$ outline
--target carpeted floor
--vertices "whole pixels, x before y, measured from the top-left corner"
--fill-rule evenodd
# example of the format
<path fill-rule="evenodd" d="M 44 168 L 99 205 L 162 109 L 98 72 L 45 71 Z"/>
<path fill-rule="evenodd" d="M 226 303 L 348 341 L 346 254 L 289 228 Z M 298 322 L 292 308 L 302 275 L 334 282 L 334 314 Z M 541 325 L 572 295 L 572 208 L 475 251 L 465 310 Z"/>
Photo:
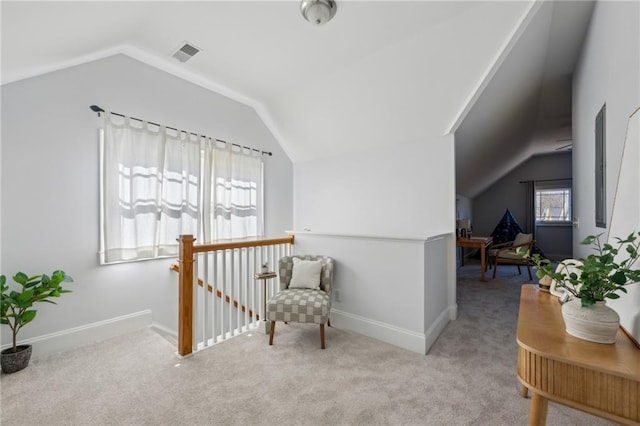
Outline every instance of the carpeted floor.
<path fill-rule="evenodd" d="M 317 326 L 278 325 L 274 347 L 267 346 L 268 337 L 258 332 L 248 333 L 182 360 L 175 356 L 175 346 L 150 328 L 76 350 L 33 361 L 25 371 L 1 377 L 1 425 L 225 425 L 229 424 L 306 425 L 526 425 L 530 400 L 519 397 L 515 371 L 517 346 L 515 336 L 520 285 L 525 282 L 526 272 L 520 277 L 514 268 L 501 268 L 498 278 L 487 283 L 478 282 L 479 266 L 472 264 L 458 270 L 459 319 L 449 324 L 428 355 L 423 356 L 353 333 L 333 328 L 327 329 L 327 350 L 320 350 Z M 590 425 L 611 424 L 601 419 L 551 403 L 548 415 L 548 425 Z"/>

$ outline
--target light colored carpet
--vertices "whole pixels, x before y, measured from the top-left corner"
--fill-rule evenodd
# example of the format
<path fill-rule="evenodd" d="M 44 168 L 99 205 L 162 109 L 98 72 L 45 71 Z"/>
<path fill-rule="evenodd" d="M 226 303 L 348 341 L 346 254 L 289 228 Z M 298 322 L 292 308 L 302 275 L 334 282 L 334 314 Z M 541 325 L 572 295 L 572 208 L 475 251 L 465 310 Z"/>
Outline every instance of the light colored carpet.
<path fill-rule="evenodd" d="M 479 266 L 471 264 L 459 270 L 458 287 L 459 319 L 449 324 L 428 355 L 423 356 L 353 333 L 333 328 L 326 329 L 327 350 L 320 350 L 318 326 L 277 324 L 274 346 L 268 347 L 268 337 L 258 332 L 248 333 L 182 360 L 175 356 L 175 346 L 149 328 L 69 352 L 34 360 L 26 370 L 1 377 L 1 425 L 225 425 L 230 424 L 305 425 L 526 425 L 530 400 L 519 397 L 516 375 L 516 348 L 515 333 L 520 286 L 527 275 L 518 276 L 515 268 L 501 267 L 498 279 L 485 283 L 478 282 Z M 610 424 L 604 420 L 551 403 L 548 416 L 548 425 L 587 425 Z"/>

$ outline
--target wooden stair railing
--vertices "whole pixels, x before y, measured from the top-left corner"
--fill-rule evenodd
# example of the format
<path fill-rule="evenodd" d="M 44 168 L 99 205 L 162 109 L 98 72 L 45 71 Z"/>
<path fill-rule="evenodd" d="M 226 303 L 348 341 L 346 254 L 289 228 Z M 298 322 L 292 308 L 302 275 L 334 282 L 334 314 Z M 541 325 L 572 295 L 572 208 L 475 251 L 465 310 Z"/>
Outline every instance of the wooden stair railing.
<path fill-rule="evenodd" d="M 179 273 L 180 270 L 179 265 L 174 263 L 175 264 L 171 264 L 169 269 L 175 272 Z M 216 295 L 219 299 L 223 299 L 223 294 L 220 290 L 216 290 Z M 227 304 L 231 304 L 231 299 L 228 295 L 224 295 L 224 299 Z M 202 278 L 198 278 L 198 285 L 202 288 L 204 284 L 204 280 Z M 211 284 L 207 284 L 207 290 L 211 293 L 213 293 L 213 287 Z M 233 304 L 234 308 L 238 308 L 239 302 L 234 299 Z M 253 318 L 253 310 L 249 309 L 249 317 Z M 244 304 L 241 307 L 242 312 L 246 312 L 246 308 Z M 259 314 L 256 313 L 256 320 L 260 320 Z"/>
<path fill-rule="evenodd" d="M 194 284 L 194 255 L 198 253 L 212 252 L 257 247 L 285 245 L 292 245 L 294 241 L 294 235 L 280 238 L 246 239 L 210 244 L 194 245 L 195 239 L 192 235 L 182 235 L 178 238 L 179 246 L 179 252 L 177 269 L 179 274 L 178 307 L 178 353 L 183 356 L 191 354 L 193 350 L 194 312 Z M 232 299 L 225 295 L 224 299 L 230 304 Z M 224 295 L 218 291 L 216 295 L 222 299 Z M 207 283 L 207 288 L 212 292 L 213 288 Z M 199 285 L 204 286 L 204 282 L 198 279 Z M 238 301 L 234 300 L 234 306 L 238 308 Z M 242 306 L 244 312 L 246 307 Z"/>

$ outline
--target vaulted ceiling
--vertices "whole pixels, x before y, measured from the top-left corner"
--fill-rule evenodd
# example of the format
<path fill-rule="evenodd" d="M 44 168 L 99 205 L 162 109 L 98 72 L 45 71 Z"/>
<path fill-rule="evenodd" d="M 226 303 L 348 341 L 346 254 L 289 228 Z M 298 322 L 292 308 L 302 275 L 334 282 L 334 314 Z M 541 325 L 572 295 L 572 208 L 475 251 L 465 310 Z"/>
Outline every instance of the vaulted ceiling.
<path fill-rule="evenodd" d="M 369 149 L 415 143 L 438 143 L 445 132 L 456 131 L 457 192 L 472 197 L 531 155 L 564 146 L 571 137 L 571 76 L 594 3 L 577 1 L 534 3 L 526 1 L 339 1 L 336 17 L 323 27 L 315 27 L 301 18 L 298 1 L 123 2 L 2 2 L 2 80 L 4 84 L 121 52 L 253 106 L 295 163 Z M 202 50 L 189 61 L 182 64 L 170 56 L 186 40 Z"/>

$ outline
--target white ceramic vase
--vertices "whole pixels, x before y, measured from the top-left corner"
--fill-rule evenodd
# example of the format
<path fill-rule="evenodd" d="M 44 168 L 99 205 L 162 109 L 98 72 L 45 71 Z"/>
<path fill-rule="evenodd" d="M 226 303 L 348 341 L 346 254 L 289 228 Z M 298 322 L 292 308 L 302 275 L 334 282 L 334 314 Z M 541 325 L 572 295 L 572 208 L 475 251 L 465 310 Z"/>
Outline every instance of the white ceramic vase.
<path fill-rule="evenodd" d="M 617 332 L 619 325 L 619 316 L 615 311 L 606 305 L 604 301 L 599 301 L 588 307 L 582 307 L 580 299 L 574 298 L 562 305 L 562 312 L 566 330 L 567 333 L 578 338 L 593 342 L 600 343 L 611 344 L 615 342 Z"/>
<path fill-rule="evenodd" d="M 549 292 L 550 287 L 552 282 L 552 278 L 550 276 L 546 275 L 543 278 L 539 279 L 539 288 L 544 291 Z"/>

